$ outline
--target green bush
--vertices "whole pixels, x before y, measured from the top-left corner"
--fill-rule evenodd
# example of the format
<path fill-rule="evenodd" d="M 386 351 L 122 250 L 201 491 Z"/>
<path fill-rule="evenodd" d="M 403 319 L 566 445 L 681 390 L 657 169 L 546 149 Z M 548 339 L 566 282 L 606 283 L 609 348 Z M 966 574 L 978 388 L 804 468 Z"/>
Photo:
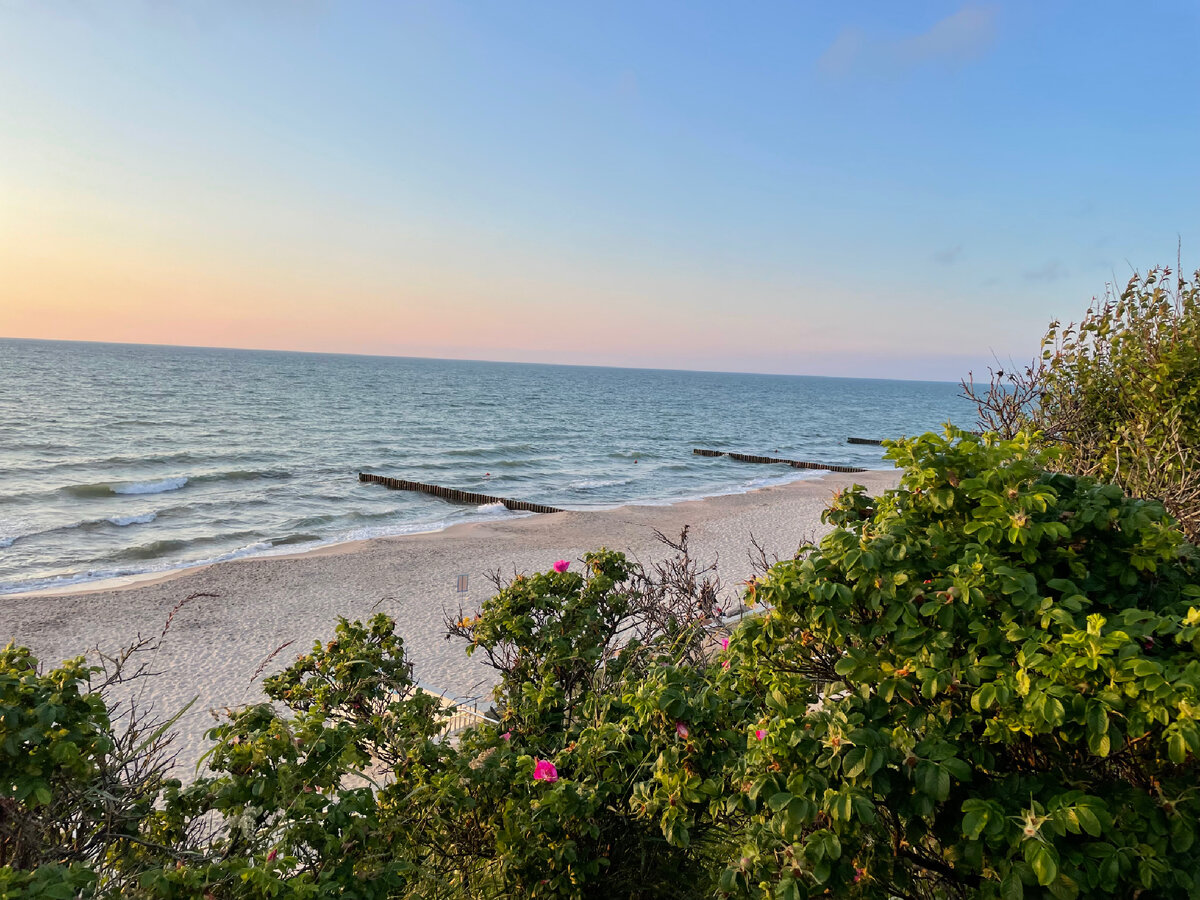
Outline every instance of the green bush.
<path fill-rule="evenodd" d="M 1119 297 L 1110 293 L 1089 309 L 1079 325 L 1052 323 L 1042 342 L 1042 359 L 1022 371 L 996 372 L 988 391 L 977 392 L 973 383 L 964 383 L 965 395 L 977 402 L 984 427 L 1009 437 L 1020 431 L 1041 432 L 1044 443 L 1055 448 L 1054 468 L 1119 484 L 1131 495 L 1160 499 L 1194 542 L 1200 541 L 1200 271 L 1189 281 L 1163 267 L 1132 277 Z"/>
<path fill-rule="evenodd" d="M 746 623 L 733 637 L 722 693 L 728 704 L 754 703 L 746 719 L 747 752 L 732 768 L 721 800 L 746 812 L 743 855 L 721 881 L 729 893 L 777 896 L 946 897 L 1200 896 L 1196 854 L 1200 736 L 1200 587 L 1195 549 L 1184 542 L 1159 503 L 1128 499 L 1114 486 L 1045 471 L 1030 438 L 1005 441 L 953 431 L 894 444 L 886 454 L 905 470 L 899 489 L 876 501 L 857 489 L 842 494 L 827 513 L 836 530 L 795 560 L 777 565 L 755 592 L 771 611 Z"/>

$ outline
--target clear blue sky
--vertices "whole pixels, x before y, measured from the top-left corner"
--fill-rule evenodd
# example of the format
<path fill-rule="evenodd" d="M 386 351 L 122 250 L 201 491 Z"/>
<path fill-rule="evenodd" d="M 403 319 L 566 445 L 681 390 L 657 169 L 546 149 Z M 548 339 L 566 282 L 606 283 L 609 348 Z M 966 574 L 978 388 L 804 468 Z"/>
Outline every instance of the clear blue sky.
<path fill-rule="evenodd" d="M 1189 3 L 526 3 L 0 0 L 0 335 L 782 372 L 954 378 L 999 356 L 1031 357 L 1049 319 L 1077 317 L 1105 283 L 1174 257 L 1181 237 L 1185 269 L 1200 266 L 1200 5 Z"/>

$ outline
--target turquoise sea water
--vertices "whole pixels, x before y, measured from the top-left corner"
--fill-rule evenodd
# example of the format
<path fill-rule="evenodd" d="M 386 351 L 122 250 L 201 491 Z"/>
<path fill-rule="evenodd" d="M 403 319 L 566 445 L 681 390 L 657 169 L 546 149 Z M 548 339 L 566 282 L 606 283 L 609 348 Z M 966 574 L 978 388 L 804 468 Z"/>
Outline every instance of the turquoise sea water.
<path fill-rule="evenodd" d="M 846 436 L 888 437 L 974 421 L 971 409 L 950 383 L 642 370 L 109 344 L 0 340 L 0 595 L 262 553 L 294 552 L 324 543 L 443 528 L 456 522 L 516 516 L 502 507 L 472 507 L 358 482 L 359 470 L 580 510 L 740 492 L 819 473 L 693 456 L 694 446 L 884 468 L 880 447 L 846 445 Z"/>

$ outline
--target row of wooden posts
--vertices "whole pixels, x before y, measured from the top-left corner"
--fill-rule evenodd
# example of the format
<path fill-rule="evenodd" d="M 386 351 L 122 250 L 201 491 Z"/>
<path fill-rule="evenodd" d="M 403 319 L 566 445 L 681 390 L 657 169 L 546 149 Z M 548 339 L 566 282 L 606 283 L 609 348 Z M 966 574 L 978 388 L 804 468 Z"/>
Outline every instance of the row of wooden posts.
<path fill-rule="evenodd" d="M 865 468 L 833 464 L 810 462 L 763 456 L 758 456 L 726 451 L 721 451 L 696 448 L 693 454 L 709 457 L 716 457 L 725 456 L 742 462 L 759 463 L 787 464 L 794 468 L 805 469 L 826 470 L 844 473 L 857 473 L 867 471 Z"/>
<path fill-rule="evenodd" d="M 510 510 L 540 513 L 551 513 L 564 511 L 559 508 L 546 505 L 459 490 L 436 485 L 368 473 L 359 472 L 359 482 L 379 484 L 390 489 L 421 492 L 452 501 L 482 505 L 500 503 Z M 786 464 L 799 469 L 827 470 L 842 473 L 855 473 L 868 471 L 864 468 L 834 464 L 819 463 L 696 448 L 694 454 L 707 457 L 725 456 L 742 462 L 759 463 Z M 854 444 L 881 444 L 879 440 L 849 437 L 846 442 Z"/>
<path fill-rule="evenodd" d="M 448 488 L 436 485 L 359 472 L 360 482 L 365 482 L 379 484 L 391 489 L 423 492 L 448 500 L 482 505 L 500 503 L 510 510 L 540 513 L 551 513 L 564 511 L 556 507 Z"/>

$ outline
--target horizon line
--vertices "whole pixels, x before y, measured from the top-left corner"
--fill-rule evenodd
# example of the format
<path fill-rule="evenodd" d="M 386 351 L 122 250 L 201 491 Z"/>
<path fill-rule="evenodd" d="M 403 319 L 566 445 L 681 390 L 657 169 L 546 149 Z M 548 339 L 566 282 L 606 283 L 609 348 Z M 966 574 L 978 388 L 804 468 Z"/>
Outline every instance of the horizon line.
<path fill-rule="evenodd" d="M 0 335 L 0 341 L 15 341 L 68 344 L 109 345 L 132 347 L 215 350 L 323 356 L 344 356 L 361 358 L 423 360 L 446 362 L 471 362 L 504 365 L 519 365 L 557 367 L 615 369 L 619 370 L 702 374 L 753 375 L 767 377 L 821 378 L 833 380 L 881 381 L 894 381 L 933 384 L 962 384 L 961 380 L 950 380 L 865 376 L 833 375 L 655 367 L 651 366 L 609 365 L 505 360 L 395 354 L 361 353 L 352 352 L 207 345 L 148 343 L 129 341 L 64 339 L 58 338 L 15 337 Z"/>

